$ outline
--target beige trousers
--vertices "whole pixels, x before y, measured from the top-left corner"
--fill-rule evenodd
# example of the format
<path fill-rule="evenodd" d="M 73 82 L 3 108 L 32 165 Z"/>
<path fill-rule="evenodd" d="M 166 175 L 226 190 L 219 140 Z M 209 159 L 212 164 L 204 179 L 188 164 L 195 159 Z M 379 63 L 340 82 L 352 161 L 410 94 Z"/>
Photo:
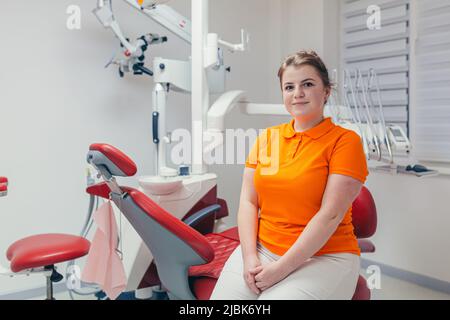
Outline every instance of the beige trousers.
<path fill-rule="evenodd" d="M 327 299 L 336 300 L 347 300 L 351 299 L 355 291 L 359 275 L 360 265 L 360 256 L 349 253 L 328 254 L 319 256 L 314 256 L 308 260 L 298 269 L 281 281 L 257 295 L 248 288 L 243 276 L 243 261 L 241 248 L 239 245 L 229 258 L 224 267 L 211 296 L 211 300 L 323 300 Z M 272 262 L 280 258 L 261 245 L 258 244 L 258 255 L 262 265 Z"/>

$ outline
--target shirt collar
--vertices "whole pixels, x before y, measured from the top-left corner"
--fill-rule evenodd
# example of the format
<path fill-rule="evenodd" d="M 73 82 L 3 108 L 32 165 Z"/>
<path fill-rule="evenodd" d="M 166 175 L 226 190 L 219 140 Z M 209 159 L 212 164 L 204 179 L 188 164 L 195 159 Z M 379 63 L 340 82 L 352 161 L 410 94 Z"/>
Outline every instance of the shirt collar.
<path fill-rule="evenodd" d="M 294 118 L 289 123 L 285 123 L 282 128 L 282 135 L 286 138 L 291 138 L 295 136 L 300 136 L 304 135 L 308 136 L 313 139 L 317 139 L 319 138 L 331 130 L 335 126 L 332 122 L 330 117 L 324 118 L 324 120 L 314 127 L 307 130 L 303 132 L 296 132 L 294 129 Z"/>

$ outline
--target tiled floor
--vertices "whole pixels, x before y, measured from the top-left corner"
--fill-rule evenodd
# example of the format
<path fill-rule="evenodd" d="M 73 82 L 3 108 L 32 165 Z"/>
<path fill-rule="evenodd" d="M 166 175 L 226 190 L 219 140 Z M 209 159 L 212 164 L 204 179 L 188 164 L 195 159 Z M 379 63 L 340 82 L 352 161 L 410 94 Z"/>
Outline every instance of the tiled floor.
<path fill-rule="evenodd" d="M 418 285 L 394 278 L 382 274 L 380 285 L 381 283 L 381 289 L 372 289 L 372 300 L 394 300 L 398 299 L 403 300 L 450 300 L 450 294 L 448 294 L 432 290 Z M 65 300 L 70 299 L 69 295 L 66 291 L 61 293 L 55 294 L 55 298 L 59 300 Z M 76 296 L 73 297 L 76 299 L 91 300 L 96 298 L 93 296 Z M 364 270 L 361 270 L 361 274 L 365 275 Z M 35 299 L 43 299 L 43 297 L 39 297 Z"/>

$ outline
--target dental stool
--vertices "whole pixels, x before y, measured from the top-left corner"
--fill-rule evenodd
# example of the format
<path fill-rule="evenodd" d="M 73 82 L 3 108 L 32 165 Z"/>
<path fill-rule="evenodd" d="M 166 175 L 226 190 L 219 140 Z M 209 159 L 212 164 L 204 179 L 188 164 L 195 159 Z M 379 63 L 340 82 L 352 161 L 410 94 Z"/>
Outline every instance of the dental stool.
<path fill-rule="evenodd" d="M 354 228 L 354 232 L 357 238 L 361 253 L 371 253 L 375 252 L 375 246 L 368 238 L 375 234 L 377 226 L 377 214 L 375 202 L 371 194 L 367 188 L 363 186 L 358 196 L 354 201 L 352 205 L 352 221 Z M 354 295 L 352 299 L 355 300 L 370 300 L 371 293 L 369 288 L 368 288 L 366 280 L 360 274 Z"/>
<path fill-rule="evenodd" d="M 52 233 L 50 234 L 42 234 L 30 236 L 17 241 L 10 245 L 6 253 L 6 257 L 10 263 L 9 270 L 3 268 L 0 273 L 11 276 L 23 274 L 32 274 L 41 273 L 45 275 L 47 279 L 47 300 L 53 300 L 53 282 L 60 282 L 64 277 L 56 271 L 55 264 L 64 262 L 79 258 L 87 254 L 91 243 L 83 237 L 65 234 Z M 7 186 L 8 180 L 0 176 L 0 196 L 5 196 L 7 192 Z"/>
<path fill-rule="evenodd" d="M 204 235 L 195 230 L 195 223 L 208 216 L 213 215 L 220 209 L 220 205 L 213 205 L 204 209 L 183 221 L 176 218 L 140 191 L 129 187 L 119 186 L 114 176 L 133 176 L 136 172 L 136 166 L 132 160 L 118 149 L 107 144 L 92 144 L 88 153 L 87 161 L 97 169 L 105 181 L 90 187 L 90 193 L 112 200 L 126 217 L 152 253 L 161 283 L 167 290 L 170 298 L 179 299 L 209 299 L 218 278 L 227 259 L 239 244 L 237 226 L 220 233 L 211 233 Z M 376 211 L 374 202 L 368 190 L 364 187 L 353 205 L 355 230 L 358 238 L 370 237 L 375 231 L 376 225 Z M 370 299 L 370 293 L 364 278 L 360 276 L 353 299 Z M 363 252 L 374 252 L 374 246 L 367 240 L 359 240 Z M 363 225 L 369 222 L 369 226 Z"/>

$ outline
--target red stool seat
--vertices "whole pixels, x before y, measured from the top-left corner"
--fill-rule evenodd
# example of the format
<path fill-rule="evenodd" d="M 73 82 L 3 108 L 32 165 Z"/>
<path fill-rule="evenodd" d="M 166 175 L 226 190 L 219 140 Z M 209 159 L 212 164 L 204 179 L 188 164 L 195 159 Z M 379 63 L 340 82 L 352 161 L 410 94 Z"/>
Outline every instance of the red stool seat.
<path fill-rule="evenodd" d="M 64 234 L 41 234 L 24 238 L 13 243 L 8 249 L 6 254 L 7 258 L 10 262 L 10 269 L 14 272 L 19 272 L 27 269 L 47 266 L 81 257 L 88 253 L 90 246 L 90 242 L 83 237 Z"/>

